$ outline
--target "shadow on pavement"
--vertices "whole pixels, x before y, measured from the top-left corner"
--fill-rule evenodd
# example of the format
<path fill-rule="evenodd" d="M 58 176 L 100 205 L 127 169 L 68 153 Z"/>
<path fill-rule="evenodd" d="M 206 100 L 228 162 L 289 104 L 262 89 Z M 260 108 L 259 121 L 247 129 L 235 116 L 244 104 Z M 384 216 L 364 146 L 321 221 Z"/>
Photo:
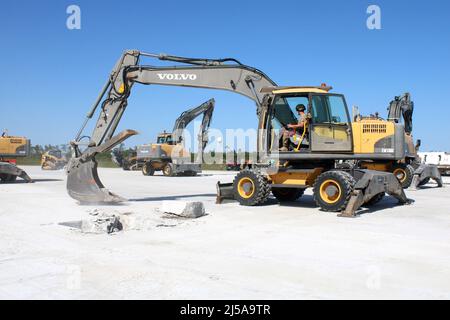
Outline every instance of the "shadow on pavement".
<path fill-rule="evenodd" d="M 24 180 L 17 180 L 13 182 L 5 183 L 1 183 L 4 184 L 23 184 L 34 183 L 47 182 L 51 182 L 64 181 L 64 179 L 32 179 L 32 182 L 28 182 Z"/>
<path fill-rule="evenodd" d="M 172 200 L 177 200 L 187 198 L 206 197 L 216 197 L 216 193 L 208 193 L 206 194 L 200 194 L 180 195 L 167 196 L 159 197 L 151 197 L 132 199 L 128 199 L 128 201 L 133 202 L 155 201 Z"/>

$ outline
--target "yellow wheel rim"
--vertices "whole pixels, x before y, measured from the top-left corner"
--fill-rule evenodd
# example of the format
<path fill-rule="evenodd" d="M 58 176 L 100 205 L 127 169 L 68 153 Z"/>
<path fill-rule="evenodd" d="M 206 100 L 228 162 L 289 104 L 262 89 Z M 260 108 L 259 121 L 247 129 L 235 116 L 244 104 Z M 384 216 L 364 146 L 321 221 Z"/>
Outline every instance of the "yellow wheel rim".
<path fill-rule="evenodd" d="M 339 184 L 336 181 L 332 180 L 326 180 L 321 184 L 320 189 L 320 196 L 325 202 L 329 204 L 333 204 L 340 200 L 342 191 L 341 193 L 341 188 Z"/>
<path fill-rule="evenodd" d="M 406 181 L 405 180 L 407 176 L 406 172 L 405 170 L 401 168 L 398 168 L 394 170 L 393 173 L 397 178 L 400 182 Z"/>
<path fill-rule="evenodd" d="M 253 195 L 255 191 L 255 186 L 253 182 L 250 178 L 245 177 L 238 181 L 238 192 L 241 197 L 245 199 L 251 198 Z"/>

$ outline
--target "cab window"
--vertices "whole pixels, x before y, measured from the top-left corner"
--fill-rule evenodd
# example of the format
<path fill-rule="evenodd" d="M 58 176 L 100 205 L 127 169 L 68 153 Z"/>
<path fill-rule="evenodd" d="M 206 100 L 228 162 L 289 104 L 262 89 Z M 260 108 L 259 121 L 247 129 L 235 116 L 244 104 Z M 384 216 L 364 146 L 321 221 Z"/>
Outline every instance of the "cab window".
<path fill-rule="evenodd" d="M 164 144 L 165 142 L 165 137 L 158 137 L 157 142 L 159 144 Z"/>
<path fill-rule="evenodd" d="M 296 110 L 296 105 L 303 104 L 307 109 L 308 105 L 308 96 L 276 96 L 274 103 L 274 110 L 272 122 L 272 126 L 275 130 L 288 124 L 294 124 L 298 123 L 298 114 Z"/>
<path fill-rule="evenodd" d="M 349 122 L 346 106 L 344 100 L 342 96 L 334 95 L 316 95 L 312 97 L 312 122 L 318 124 L 324 123 L 329 124 L 348 124 Z"/>

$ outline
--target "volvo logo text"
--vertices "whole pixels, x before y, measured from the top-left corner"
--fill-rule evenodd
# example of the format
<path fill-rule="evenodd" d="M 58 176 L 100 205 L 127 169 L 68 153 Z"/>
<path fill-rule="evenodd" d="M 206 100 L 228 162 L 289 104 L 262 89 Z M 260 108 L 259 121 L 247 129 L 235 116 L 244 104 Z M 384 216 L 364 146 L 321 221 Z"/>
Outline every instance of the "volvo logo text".
<path fill-rule="evenodd" d="M 197 75 L 193 74 L 181 74 L 162 73 L 158 73 L 157 76 L 158 76 L 160 80 L 192 80 L 192 81 L 197 79 Z"/>

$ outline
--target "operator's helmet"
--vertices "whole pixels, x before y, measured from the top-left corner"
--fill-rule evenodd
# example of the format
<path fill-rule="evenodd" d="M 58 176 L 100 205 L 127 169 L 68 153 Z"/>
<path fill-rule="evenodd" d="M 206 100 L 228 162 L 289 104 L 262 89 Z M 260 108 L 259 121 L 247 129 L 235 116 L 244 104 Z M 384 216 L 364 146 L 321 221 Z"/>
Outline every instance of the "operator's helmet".
<path fill-rule="evenodd" d="M 298 104 L 296 107 L 297 112 L 304 112 L 306 109 L 305 105 L 301 104 Z"/>

